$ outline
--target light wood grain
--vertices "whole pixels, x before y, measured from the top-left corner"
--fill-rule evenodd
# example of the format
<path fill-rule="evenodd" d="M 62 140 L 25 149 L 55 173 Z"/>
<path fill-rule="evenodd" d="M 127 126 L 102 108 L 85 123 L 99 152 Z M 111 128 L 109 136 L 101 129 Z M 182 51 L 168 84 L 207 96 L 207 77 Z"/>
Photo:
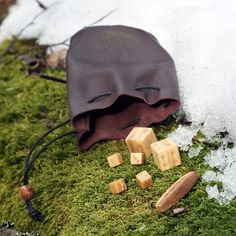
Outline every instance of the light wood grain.
<path fill-rule="evenodd" d="M 193 187 L 196 183 L 198 179 L 198 176 L 196 172 L 194 171 L 192 171 L 183 176 L 172 185 L 162 196 L 156 204 L 155 206 L 158 212 L 164 212 L 173 206 L 181 200 Z"/>

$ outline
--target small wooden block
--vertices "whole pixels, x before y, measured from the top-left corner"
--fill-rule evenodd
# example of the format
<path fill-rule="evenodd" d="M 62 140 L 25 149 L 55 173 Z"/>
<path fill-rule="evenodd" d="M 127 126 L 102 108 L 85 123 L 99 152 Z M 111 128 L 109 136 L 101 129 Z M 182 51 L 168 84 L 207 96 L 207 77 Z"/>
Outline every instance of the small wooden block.
<path fill-rule="evenodd" d="M 143 153 L 131 153 L 131 157 L 130 159 L 131 165 L 140 165 L 144 164 L 145 158 Z"/>
<path fill-rule="evenodd" d="M 196 172 L 195 171 L 191 171 L 183 176 L 174 183 L 162 196 L 156 204 L 155 206 L 158 212 L 164 212 L 173 206 L 181 200 L 192 188 L 196 183 L 198 179 L 198 176 Z"/>
<path fill-rule="evenodd" d="M 151 154 L 151 144 L 157 141 L 157 140 L 153 131 L 152 128 L 136 127 L 134 127 L 129 134 L 125 140 L 126 143 L 130 152 L 139 152 L 143 153 L 147 156 L 150 156 Z"/>
<path fill-rule="evenodd" d="M 178 147 L 176 143 L 172 140 L 169 138 L 151 144 L 151 147 L 154 158 L 154 160 L 156 164 L 160 169 L 162 171 L 168 170 L 181 164 L 181 160 Z"/>
<path fill-rule="evenodd" d="M 139 186 L 143 189 L 147 188 L 151 186 L 153 184 L 151 175 L 146 171 L 144 171 L 140 172 L 140 173 L 136 175 L 136 180 Z"/>
<path fill-rule="evenodd" d="M 113 195 L 114 194 L 118 194 L 128 189 L 127 188 L 125 181 L 123 180 L 125 179 L 120 179 L 115 181 L 114 181 L 110 183 L 109 184 L 110 189 Z"/>
<path fill-rule="evenodd" d="M 124 162 L 123 161 L 122 157 L 120 153 L 116 153 L 112 155 L 107 157 L 108 163 L 110 167 L 115 167 L 120 165 Z"/>

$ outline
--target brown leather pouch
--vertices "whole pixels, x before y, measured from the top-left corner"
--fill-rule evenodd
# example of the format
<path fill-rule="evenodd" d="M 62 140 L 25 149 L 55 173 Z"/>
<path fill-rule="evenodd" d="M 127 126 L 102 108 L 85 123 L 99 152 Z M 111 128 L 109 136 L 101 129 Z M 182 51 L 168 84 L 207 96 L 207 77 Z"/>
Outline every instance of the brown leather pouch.
<path fill-rule="evenodd" d="M 150 34 L 141 30 L 125 26 L 96 26 L 83 29 L 73 36 L 67 56 L 67 75 L 68 97 L 72 124 L 78 132 L 78 146 L 81 150 L 85 150 L 98 141 L 108 139 L 120 139 L 125 138 L 134 126 L 138 126 L 145 127 L 151 124 L 160 122 L 176 111 L 180 104 L 178 84 L 174 62 L 168 53 L 163 49 L 155 38 Z"/>

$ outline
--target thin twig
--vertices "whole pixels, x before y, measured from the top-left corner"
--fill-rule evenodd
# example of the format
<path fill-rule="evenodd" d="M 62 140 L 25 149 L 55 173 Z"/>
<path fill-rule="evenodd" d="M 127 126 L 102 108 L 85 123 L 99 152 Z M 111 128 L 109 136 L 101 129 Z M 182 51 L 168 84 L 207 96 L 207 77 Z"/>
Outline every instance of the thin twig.
<path fill-rule="evenodd" d="M 65 43 L 71 39 L 71 36 L 67 38 L 61 42 L 47 45 L 48 47 L 52 47 L 60 45 L 64 45 L 68 47 L 69 47 L 69 44 Z"/>
<path fill-rule="evenodd" d="M 117 9 L 115 7 L 114 9 L 110 11 L 105 15 L 94 22 L 88 25 L 89 26 L 95 25 L 96 24 L 100 22 L 111 14 Z"/>
<path fill-rule="evenodd" d="M 192 139 L 192 141 L 198 142 L 198 143 L 206 145 L 215 149 L 218 149 L 221 144 L 214 143 L 208 142 L 210 141 L 203 140 L 199 138 L 196 136 L 195 135 Z"/>
<path fill-rule="evenodd" d="M 16 37 L 20 37 L 25 30 L 36 22 L 34 21 L 36 20 L 46 11 L 50 8 L 58 3 L 58 1 L 57 1 L 53 3 L 46 8 L 43 8 L 42 11 L 41 11 L 36 15 L 33 17 L 31 21 L 20 30 L 16 36 Z"/>
<path fill-rule="evenodd" d="M 41 8 L 45 10 L 48 8 L 40 1 L 38 0 L 35 0 L 39 6 Z"/>

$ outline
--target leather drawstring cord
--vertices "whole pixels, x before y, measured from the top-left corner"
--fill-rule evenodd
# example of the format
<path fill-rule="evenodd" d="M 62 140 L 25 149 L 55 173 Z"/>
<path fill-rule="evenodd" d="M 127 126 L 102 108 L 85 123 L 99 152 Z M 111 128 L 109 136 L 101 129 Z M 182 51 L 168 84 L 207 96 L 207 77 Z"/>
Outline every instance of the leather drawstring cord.
<path fill-rule="evenodd" d="M 33 198 L 34 194 L 34 189 L 30 186 L 27 184 L 29 183 L 28 178 L 29 171 L 33 164 L 43 151 L 50 145 L 63 137 L 74 134 L 77 132 L 75 131 L 69 131 L 57 136 L 53 139 L 49 141 L 43 146 L 42 145 L 41 149 L 31 158 L 33 152 L 39 143 L 49 134 L 55 130 L 63 126 L 64 126 L 70 122 L 70 120 L 68 120 L 50 129 L 40 136 L 32 146 L 27 155 L 26 155 L 24 172 L 23 185 L 20 189 L 20 196 L 23 201 L 24 201 L 29 213 L 29 216 L 33 219 L 38 221 L 42 221 L 44 217 L 42 213 L 37 210 L 32 206 L 31 199 Z"/>
<path fill-rule="evenodd" d="M 52 81 L 61 83 L 65 83 L 66 85 L 67 81 L 66 80 L 52 76 L 45 74 L 40 74 L 39 77 L 43 79 Z"/>
<path fill-rule="evenodd" d="M 42 135 L 38 138 L 32 146 L 27 155 L 25 161 L 25 170 L 28 166 L 28 164 L 31 156 L 34 150 L 41 141 L 49 134 L 60 127 L 61 127 L 69 123 L 70 121 L 71 120 L 67 120 L 62 123 L 52 128 L 47 131 Z M 29 183 L 25 183 L 23 184 L 27 184 Z"/>

